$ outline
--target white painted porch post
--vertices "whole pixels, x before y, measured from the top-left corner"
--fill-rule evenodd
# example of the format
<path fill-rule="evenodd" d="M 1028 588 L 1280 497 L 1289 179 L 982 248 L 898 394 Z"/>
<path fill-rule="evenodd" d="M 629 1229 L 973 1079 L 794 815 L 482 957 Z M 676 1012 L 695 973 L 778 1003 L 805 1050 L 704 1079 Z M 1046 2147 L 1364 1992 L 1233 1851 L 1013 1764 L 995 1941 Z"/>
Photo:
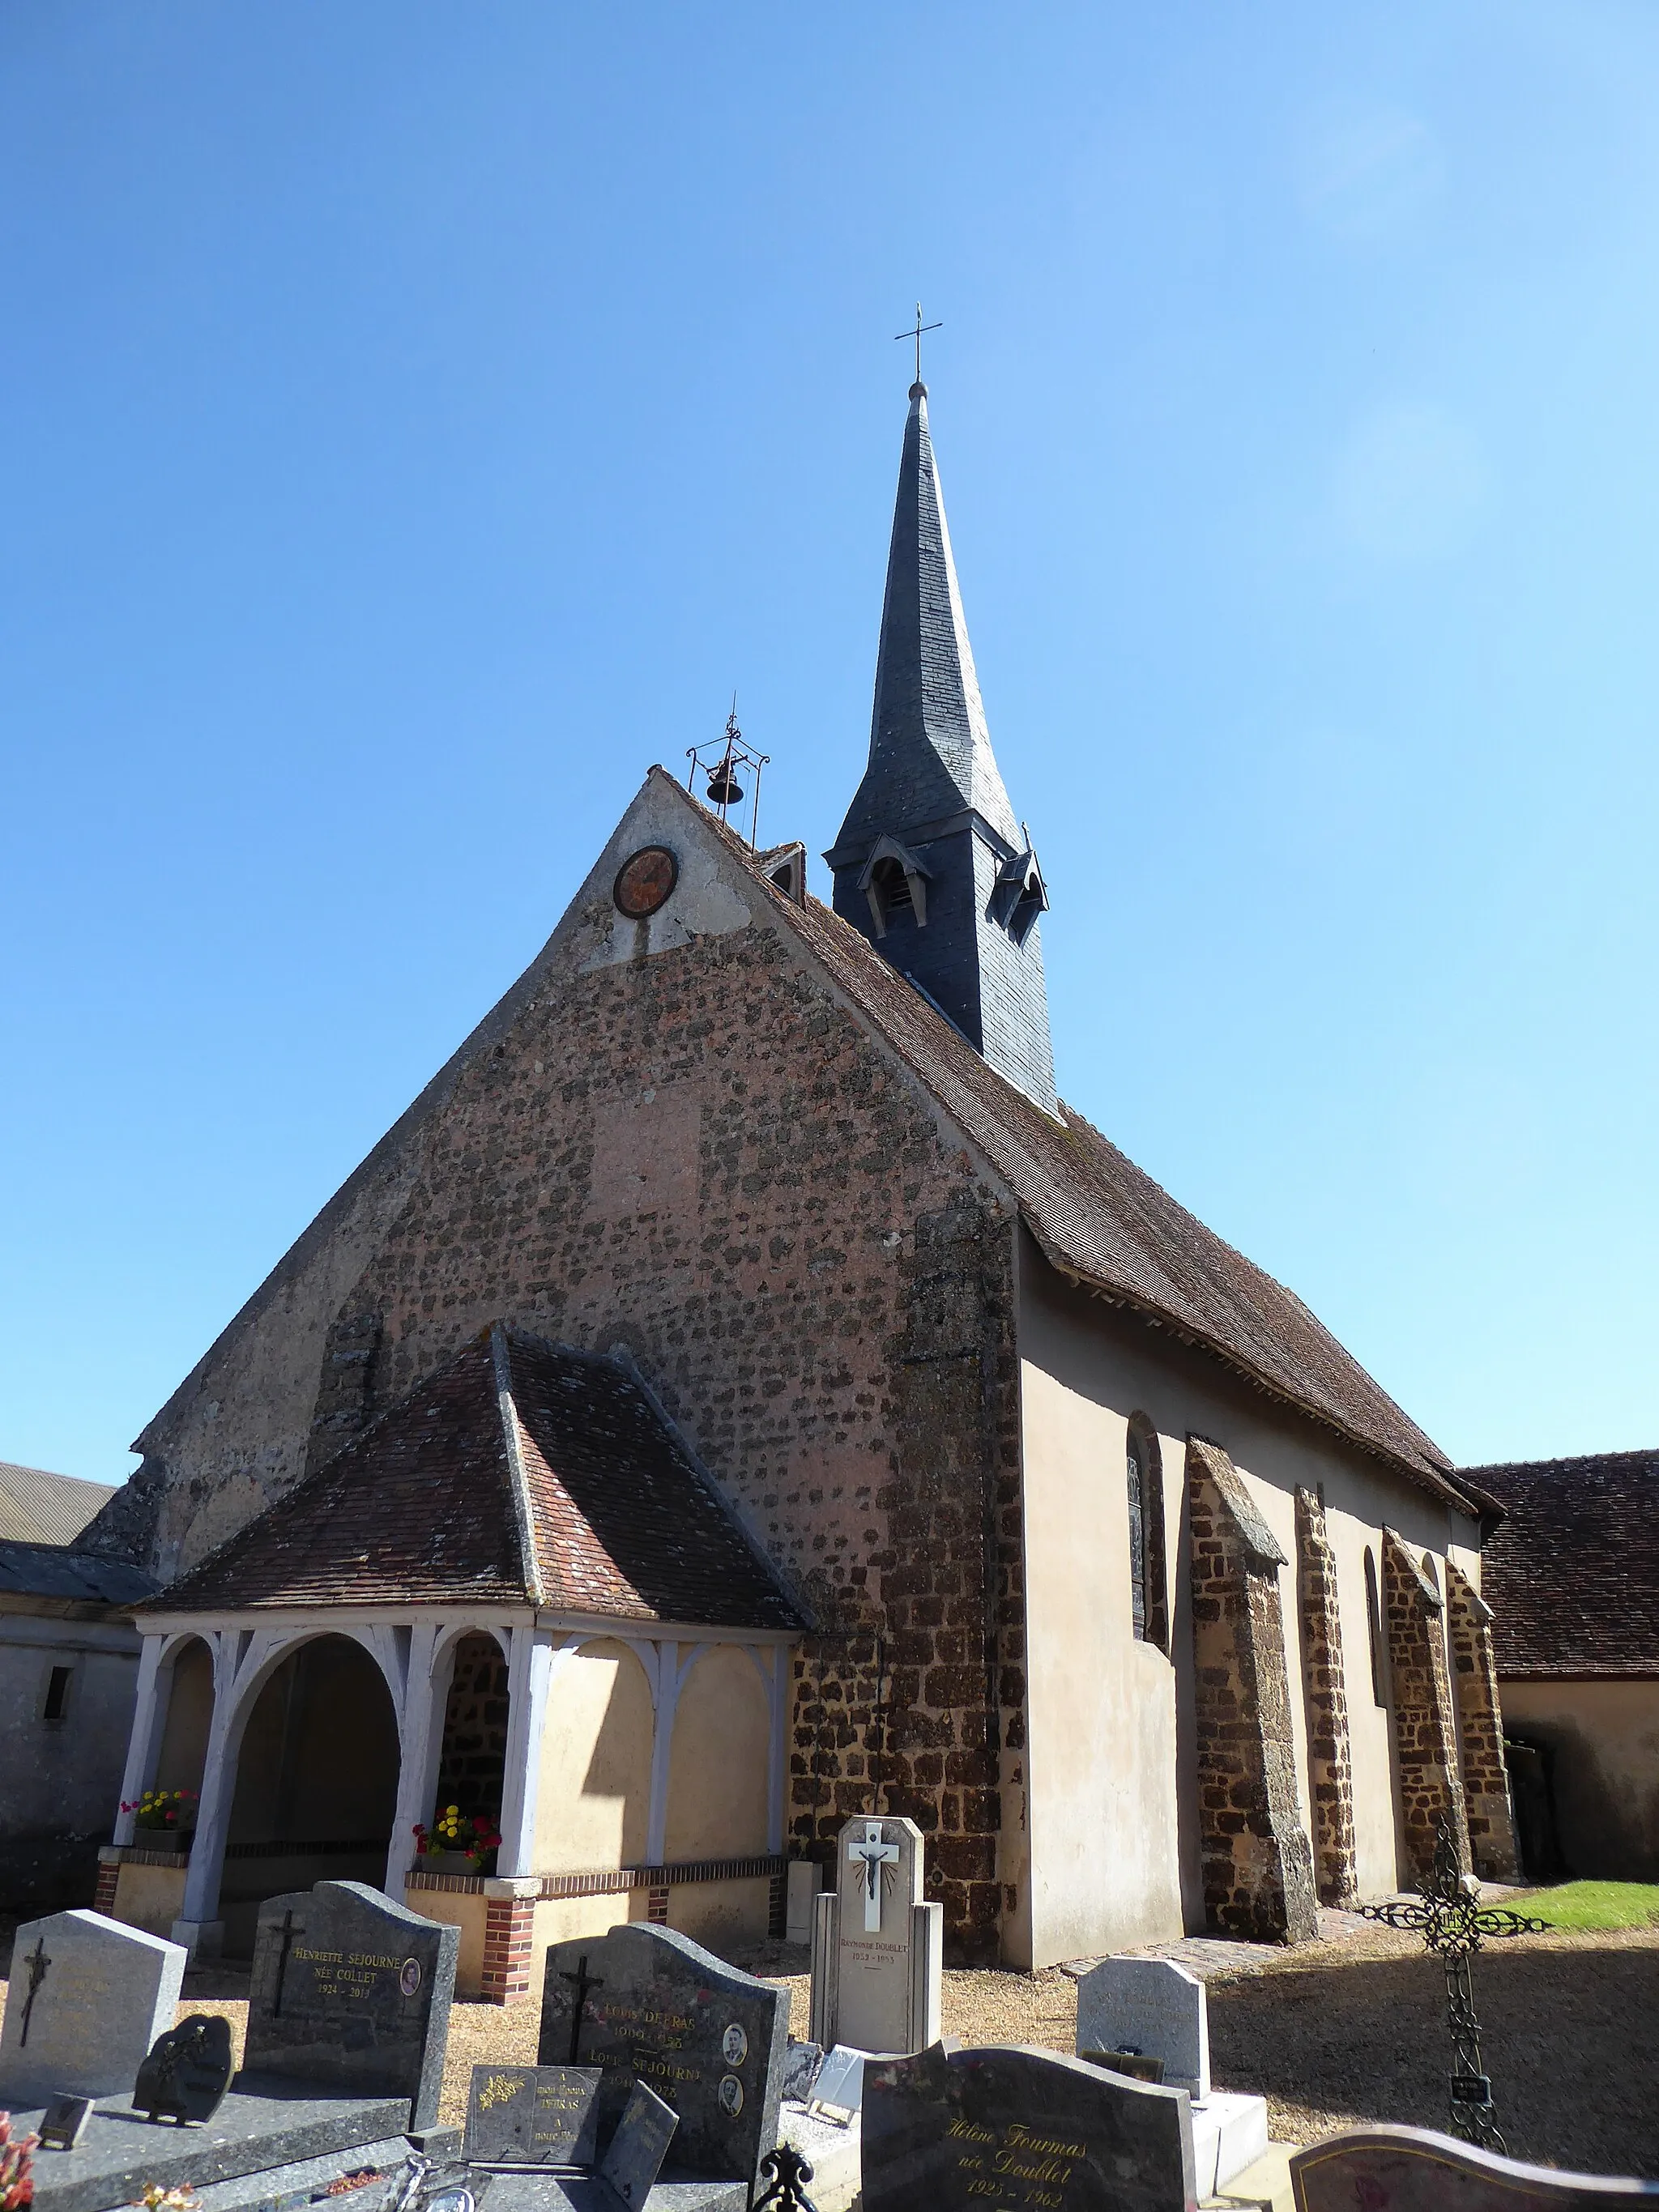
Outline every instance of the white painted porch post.
<path fill-rule="evenodd" d="M 540 1779 L 542 1738 L 553 1668 L 553 1639 L 550 1632 L 526 1626 L 502 1632 L 512 1638 L 508 1661 L 509 1711 L 498 1873 L 502 1877 L 527 1876 L 535 1872 L 536 1830 Z"/>
<path fill-rule="evenodd" d="M 171 1683 L 171 1668 L 163 1675 L 159 1663 L 166 1638 L 161 1635 L 146 1635 L 143 1640 L 134 1713 L 118 1804 L 136 1803 L 154 1778 L 165 1720 L 165 1707 L 160 1692 Z M 136 1814 L 118 1809 L 112 1833 L 115 1844 L 130 1845 L 134 1838 Z"/>
<path fill-rule="evenodd" d="M 404 1879 L 415 1856 L 413 1829 L 428 1811 L 432 1775 L 441 1749 L 442 1717 L 435 1709 L 440 1691 L 434 1677 L 434 1658 L 446 1624 L 421 1623 L 412 1630 L 399 1725 L 399 1770 L 398 1792 L 384 1887 L 387 1895 L 397 1901 L 404 1899 Z"/>
<path fill-rule="evenodd" d="M 658 1675 L 647 1839 L 647 1863 L 654 1866 L 664 1863 L 674 1723 L 680 1693 L 694 1664 L 712 1645 L 705 1642 L 693 1644 L 683 1663 L 678 1656 L 685 1647 L 674 1641 L 658 1644 Z"/>
<path fill-rule="evenodd" d="M 244 1637 L 237 1632 L 227 1629 L 210 1635 L 214 1662 L 214 1699 L 196 1827 L 185 1881 L 182 1912 L 171 1930 L 173 1938 L 191 1951 L 216 1952 L 223 1934 L 216 1917 L 225 1847 L 233 1800 L 235 1764 L 229 1750 L 236 1699 L 235 1678 Z"/>

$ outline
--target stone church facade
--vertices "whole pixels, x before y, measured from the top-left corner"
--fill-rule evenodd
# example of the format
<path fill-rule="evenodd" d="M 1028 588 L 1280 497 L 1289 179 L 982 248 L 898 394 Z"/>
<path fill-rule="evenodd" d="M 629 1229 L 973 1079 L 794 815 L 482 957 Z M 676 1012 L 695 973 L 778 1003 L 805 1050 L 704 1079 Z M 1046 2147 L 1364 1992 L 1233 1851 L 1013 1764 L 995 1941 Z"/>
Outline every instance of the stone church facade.
<path fill-rule="evenodd" d="M 652 769 L 543 952 L 333 1199 L 143 1433 L 143 1466 L 82 1541 L 157 1576 L 124 1797 L 152 1785 L 200 1788 L 202 1814 L 187 1866 L 118 1829 L 100 1893 L 113 1909 L 211 1946 L 265 1893 L 349 1867 L 464 1923 L 463 1983 L 502 1999 L 525 1994 L 533 1945 L 647 1913 L 718 1942 L 776 1926 L 787 1862 L 825 1859 L 843 1820 L 872 1806 L 917 1820 L 957 1957 L 1029 1966 L 1208 1925 L 1291 1939 L 1313 1933 L 1317 1903 L 1389 1890 L 1423 1865 L 1443 1815 L 1486 1874 L 1513 1869 L 1480 1550 L 1492 1508 L 1291 1294 L 1218 1240 L 1055 1097 L 1040 944 L 1048 890 L 991 755 L 919 386 L 912 390 L 887 586 L 869 767 L 830 855 L 834 908 L 807 897 L 800 846 L 754 852 L 659 769 Z M 407 1831 L 431 1819 L 441 1780 L 501 1828 L 493 1873 L 422 1869 Z"/>

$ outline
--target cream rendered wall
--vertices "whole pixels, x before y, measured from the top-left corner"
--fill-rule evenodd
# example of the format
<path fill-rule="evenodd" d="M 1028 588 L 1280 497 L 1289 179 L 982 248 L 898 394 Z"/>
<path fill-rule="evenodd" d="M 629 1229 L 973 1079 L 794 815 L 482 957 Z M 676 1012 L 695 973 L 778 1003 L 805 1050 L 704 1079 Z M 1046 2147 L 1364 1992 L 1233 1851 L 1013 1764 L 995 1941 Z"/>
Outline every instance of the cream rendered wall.
<path fill-rule="evenodd" d="M 1545 1680 L 1500 1678 L 1500 1698 L 1506 1729 L 1547 1748 L 1553 1755 L 1552 1782 L 1559 1842 L 1570 1872 L 1577 1877 L 1651 1882 L 1659 1880 L 1659 1680 Z"/>
<path fill-rule="evenodd" d="M 1429 1491 L 1249 1386 L 1214 1359 L 1064 1280 L 1022 1232 L 1019 1253 L 1028 1737 L 1023 1806 L 1030 1842 L 1029 1956 L 1008 1963 L 1038 1965 L 1176 1935 L 1201 1926 L 1185 1501 L 1185 1437 L 1195 1432 L 1226 1449 L 1288 1558 L 1279 1576 L 1303 1818 L 1310 1807 L 1295 1560 L 1295 1489 L 1322 1487 L 1336 1563 L 1352 1757 L 1360 1893 L 1385 1895 L 1406 1875 L 1397 1838 L 1391 1718 L 1372 1698 L 1363 1554 L 1369 1545 L 1382 1574 L 1382 1527 L 1386 1521 L 1420 1554 L 1433 1552 L 1443 1591 L 1448 1543 L 1462 1566 L 1479 1541 L 1475 1525 Z M 1134 1641 L 1130 1628 L 1124 1450 L 1128 1418 L 1140 1412 L 1158 1431 L 1162 1458 L 1171 1658 Z"/>
<path fill-rule="evenodd" d="M 718 1646 L 698 1659 L 682 1688 L 676 1713 L 670 1767 L 665 1852 L 667 1863 L 765 1853 L 768 1836 L 767 1797 L 769 1742 L 769 1703 L 756 1668 L 746 1652 L 734 1646 Z"/>
<path fill-rule="evenodd" d="M 604 1639 L 586 1645 L 561 1661 L 552 1680 L 541 1741 L 541 1772 L 537 1808 L 535 1870 L 539 1873 L 586 1871 L 641 1863 L 646 1855 L 653 1733 L 653 1698 L 643 1666 L 635 1653 L 620 1640 Z"/>

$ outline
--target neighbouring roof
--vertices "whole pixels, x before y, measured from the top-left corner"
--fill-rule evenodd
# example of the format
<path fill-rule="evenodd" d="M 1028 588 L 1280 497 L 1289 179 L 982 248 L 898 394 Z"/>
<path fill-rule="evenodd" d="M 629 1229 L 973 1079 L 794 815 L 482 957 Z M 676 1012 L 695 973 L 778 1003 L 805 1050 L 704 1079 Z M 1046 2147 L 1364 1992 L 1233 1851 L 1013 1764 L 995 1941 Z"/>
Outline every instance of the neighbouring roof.
<path fill-rule="evenodd" d="M 115 1492 L 117 1486 L 98 1483 L 8 1462 L 0 1462 L 0 1540 L 49 1545 L 67 1544 L 77 1536 Z"/>
<path fill-rule="evenodd" d="M 156 1597 L 155 1610 L 217 1612 L 345 1601 L 362 1604 L 530 1603 L 562 1613 L 732 1628 L 796 1629 L 803 1618 L 636 1376 L 618 1360 L 563 1347 L 499 1324 L 472 1340 L 343 1449 Z"/>
<path fill-rule="evenodd" d="M 0 1601 L 11 1595 L 128 1607 L 152 1594 L 156 1587 L 155 1579 L 134 1567 L 50 1543 L 0 1540 Z"/>
<path fill-rule="evenodd" d="M 1079 1115 L 1062 1104 L 1056 1117 L 1047 1114 L 994 1071 L 954 1028 L 848 923 L 811 896 L 799 905 L 768 882 L 738 838 L 711 819 L 849 998 L 872 1022 L 1007 1183 L 1043 1254 L 1062 1272 L 1212 1352 L 1261 1389 L 1299 1409 L 1467 1511 L 1472 1501 L 1445 1455 L 1290 1291 L 1264 1273 L 1189 1213 Z"/>
<path fill-rule="evenodd" d="M 1482 1559 L 1481 1591 L 1494 1611 L 1494 1654 L 1499 1676 L 1575 1677 L 1659 1675 L 1659 1449 L 1485 1467 L 1469 1470 L 1470 1477 L 1503 1503 L 1506 1518 L 1487 1539 Z"/>

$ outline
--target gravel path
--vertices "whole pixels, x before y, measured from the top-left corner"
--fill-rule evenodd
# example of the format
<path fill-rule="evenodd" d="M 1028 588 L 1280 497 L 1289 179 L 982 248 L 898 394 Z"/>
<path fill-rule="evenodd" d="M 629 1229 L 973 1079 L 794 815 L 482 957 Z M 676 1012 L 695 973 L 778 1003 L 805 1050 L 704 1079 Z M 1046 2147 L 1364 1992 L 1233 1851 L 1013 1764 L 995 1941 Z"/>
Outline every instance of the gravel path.
<path fill-rule="evenodd" d="M 1218 2086 L 1266 2094 L 1274 2138 L 1310 2142 L 1366 2120 L 1444 2127 L 1447 2061 L 1443 1978 L 1414 1937 L 1354 1922 L 1332 1927 L 1332 1940 L 1292 1950 L 1218 1945 L 1197 1956 L 1208 1988 L 1213 2075 Z M 1488 1948 L 1474 1961 L 1475 1996 L 1485 2029 L 1483 2051 L 1511 2154 L 1547 2164 L 1659 2179 L 1659 1929 L 1598 1935 L 1560 1931 Z M 947 1971 L 943 1996 L 944 2029 L 966 2044 L 1022 2043 L 1070 2052 L 1075 2021 L 1075 1978 L 1059 1968 L 1030 1976 L 989 1971 Z M 538 2008 L 462 2003 L 452 2008 L 443 2118 L 461 2118 L 471 2065 L 486 2060 L 534 2062 Z M 187 1973 L 182 2009 L 223 2013 L 240 2053 L 246 2018 L 246 1971 L 210 1966 Z M 804 1949 L 770 1944 L 734 1961 L 790 1989 L 793 2033 L 806 2033 L 808 1986 Z"/>

